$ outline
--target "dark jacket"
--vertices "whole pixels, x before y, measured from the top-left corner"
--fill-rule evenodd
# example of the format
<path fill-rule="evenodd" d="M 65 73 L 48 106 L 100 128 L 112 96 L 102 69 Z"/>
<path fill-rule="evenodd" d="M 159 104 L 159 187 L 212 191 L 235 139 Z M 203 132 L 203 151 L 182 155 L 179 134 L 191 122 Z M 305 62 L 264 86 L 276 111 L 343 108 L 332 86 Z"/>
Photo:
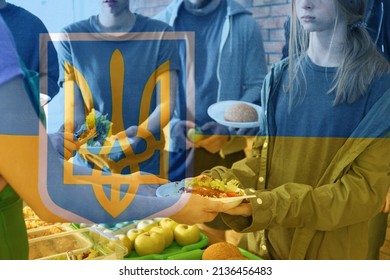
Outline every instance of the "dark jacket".
<path fill-rule="evenodd" d="M 367 25 L 367 29 L 371 36 L 374 42 L 377 46 L 379 51 L 385 56 L 388 61 L 390 61 L 390 15 L 389 17 L 390 9 L 390 2 L 382 0 L 371 0 L 367 10 L 366 21 Z"/>

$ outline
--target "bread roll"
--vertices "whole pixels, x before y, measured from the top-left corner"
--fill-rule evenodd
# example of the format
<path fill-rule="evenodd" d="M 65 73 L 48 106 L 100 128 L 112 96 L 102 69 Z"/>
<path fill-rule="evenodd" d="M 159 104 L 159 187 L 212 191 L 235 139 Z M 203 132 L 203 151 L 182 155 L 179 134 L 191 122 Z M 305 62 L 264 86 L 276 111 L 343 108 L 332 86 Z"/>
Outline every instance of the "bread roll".
<path fill-rule="evenodd" d="M 225 260 L 234 258 L 234 259 L 238 258 L 242 259 L 243 257 L 239 249 L 234 245 L 230 243 L 226 242 L 218 242 L 211 245 L 205 249 L 202 255 L 202 260 Z"/>
<path fill-rule="evenodd" d="M 258 121 L 258 115 L 257 111 L 254 107 L 244 103 L 238 103 L 228 107 L 224 114 L 224 118 L 226 121 L 235 122 L 254 122 Z"/>
<path fill-rule="evenodd" d="M 225 259 L 228 260 L 249 260 L 249 258 L 242 256 L 235 256 L 237 257 L 232 257 Z"/>

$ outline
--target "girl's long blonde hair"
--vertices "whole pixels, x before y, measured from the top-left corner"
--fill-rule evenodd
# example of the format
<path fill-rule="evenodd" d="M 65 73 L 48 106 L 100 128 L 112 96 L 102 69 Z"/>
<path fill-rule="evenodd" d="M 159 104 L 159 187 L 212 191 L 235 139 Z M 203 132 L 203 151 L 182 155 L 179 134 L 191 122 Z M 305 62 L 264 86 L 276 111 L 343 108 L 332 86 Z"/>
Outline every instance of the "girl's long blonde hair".
<path fill-rule="evenodd" d="M 336 11 L 336 21 L 342 17 L 347 19 L 348 28 L 347 35 L 342 51 L 343 55 L 343 59 L 338 69 L 332 86 L 328 93 L 335 92 L 334 106 L 341 103 L 353 103 L 366 93 L 372 81 L 376 78 L 386 73 L 390 72 L 390 66 L 386 59 L 378 52 L 375 45 L 365 27 L 363 20 L 368 0 L 328 0 L 335 1 Z M 297 18 L 296 13 L 296 1 L 292 0 L 292 13 L 290 31 L 289 54 L 289 84 L 288 88 L 290 99 L 290 110 L 293 103 L 293 99 L 296 98 L 293 93 L 296 81 L 299 89 L 298 93 L 302 92 L 302 85 L 298 82 L 297 77 L 298 72 L 302 71 L 301 62 L 309 46 L 309 32 L 304 31 Z"/>

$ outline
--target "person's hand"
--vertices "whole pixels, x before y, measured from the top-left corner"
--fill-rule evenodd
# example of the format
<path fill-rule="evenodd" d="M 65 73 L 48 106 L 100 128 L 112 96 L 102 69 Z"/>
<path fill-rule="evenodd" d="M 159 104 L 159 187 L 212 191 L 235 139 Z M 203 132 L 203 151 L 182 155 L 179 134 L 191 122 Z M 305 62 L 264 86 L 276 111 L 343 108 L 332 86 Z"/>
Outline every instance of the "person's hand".
<path fill-rule="evenodd" d="M 176 140 L 175 141 L 178 148 L 184 150 L 194 147 L 194 143 L 189 139 L 187 137 L 187 133 L 190 128 L 195 128 L 196 126 L 194 122 L 190 121 L 186 121 L 180 120 L 173 126 L 171 132 L 171 137 Z"/>
<path fill-rule="evenodd" d="M 139 146 L 140 146 L 141 138 L 137 137 L 138 126 L 132 126 L 127 129 L 111 136 L 106 139 L 112 146 L 116 141 L 121 146 L 120 150 L 115 152 L 113 151 L 109 154 L 109 158 L 116 162 L 124 158 L 128 154 L 132 154 L 133 156 L 138 152 L 142 150 Z"/>
<path fill-rule="evenodd" d="M 383 211 L 385 213 L 389 213 L 390 211 L 390 187 L 386 197 L 385 204 Z"/>
<path fill-rule="evenodd" d="M 207 136 L 203 139 L 199 141 L 195 144 L 195 147 L 201 147 L 205 149 L 211 153 L 216 153 L 220 151 L 224 144 L 228 141 L 230 133 L 227 127 L 222 125 L 215 122 L 209 122 L 205 124 L 200 128 L 205 132 L 205 135 L 210 135 L 212 136 Z"/>
<path fill-rule="evenodd" d="M 231 135 L 244 136 L 255 136 L 257 135 L 259 131 L 259 127 L 249 128 L 237 128 L 229 127 L 229 131 Z"/>
<path fill-rule="evenodd" d="M 137 135 L 138 131 L 138 126 L 130 126 L 129 128 L 114 135 L 111 135 L 108 140 L 113 144 L 117 141 L 118 141 L 121 147 L 125 152 L 130 149 L 130 146 L 134 149 L 141 140 Z M 146 138 L 146 135 L 142 136 L 142 137 Z"/>
<path fill-rule="evenodd" d="M 229 207 L 228 205 L 224 203 L 219 201 L 211 200 L 209 198 L 198 195 L 193 195 L 189 193 L 183 193 L 181 199 L 188 200 L 186 204 L 175 214 L 170 217 L 178 223 L 191 224 L 198 224 L 214 220 L 218 213 L 228 211 Z"/>
<path fill-rule="evenodd" d="M 146 160 L 150 158 L 154 153 L 156 144 L 159 144 L 154 139 L 152 132 L 139 126 L 132 126 L 123 131 L 109 137 L 108 141 L 113 145 L 117 140 L 121 148 L 120 152 L 111 152 L 109 157 L 116 162 L 120 160 L 125 157 L 134 161 L 135 162 L 141 162 Z"/>
<path fill-rule="evenodd" d="M 78 141 L 74 139 L 74 135 L 71 133 L 65 132 L 61 130 L 60 129 L 57 133 L 49 134 L 48 136 L 54 147 L 58 152 L 64 159 L 69 160 L 72 156 L 73 158 L 73 152 L 79 149 L 79 145 Z"/>
<path fill-rule="evenodd" d="M 7 183 L 4 178 L 0 175 L 0 192 L 4 189 L 7 184 Z"/>
<path fill-rule="evenodd" d="M 223 212 L 230 215 L 237 215 L 247 217 L 252 215 L 252 207 L 250 203 L 242 203 L 236 207 L 229 209 Z"/>

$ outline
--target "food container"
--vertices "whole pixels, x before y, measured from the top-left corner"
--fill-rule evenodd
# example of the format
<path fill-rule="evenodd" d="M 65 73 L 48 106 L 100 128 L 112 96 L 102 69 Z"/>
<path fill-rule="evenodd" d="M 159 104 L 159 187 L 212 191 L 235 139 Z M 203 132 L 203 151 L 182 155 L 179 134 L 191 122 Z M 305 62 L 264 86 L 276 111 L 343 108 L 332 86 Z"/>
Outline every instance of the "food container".
<path fill-rule="evenodd" d="M 71 227 L 70 224 L 54 224 L 56 225 L 43 226 L 27 230 L 27 233 L 28 239 L 32 239 L 61 233 L 65 232 L 74 231 L 74 228 Z"/>
<path fill-rule="evenodd" d="M 103 235 L 101 232 L 97 232 L 90 228 L 84 228 L 86 229 L 73 230 L 47 236 L 43 236 L 35 238 L 29 240 L 29 251 L 30 249 L 29 259 L 50 260 L 81 260 L 90 259 L 94 260 L 103 259 L 121 259 L 127 254 L 127 250 L 123 245 L 107 236 Z"/>
<path fill-rule="evenodd" d="M 116 223 L 109 224 L 105 223 L 89 225 L 89 227 L 94 228 L 99 231 L 105 233 L 113 235 L 124 234 L 125 234 L 131 229 L 137 228 L 141 228 L 144 226 L 149 226 L 158 222 L 162 218 L 152 218 L 154 219 L 149 219 L 137 220 L 127 221 Z M 81 228 L 86 226 L 79 224 L 73 224 L 76 228 Z"/>
<path fill-rule="evenodd" d="M 58 224 L 60 223 L 53 223 L 44 221 L 38 218 L 25 218 L 25 222 L 26 228 L 27 230 L 38 229 L 38 228 L 47 227 L 53 225 Z"/>
<path fill-rule="evenodd" d="M 108 224 L 107 223 L 101 224 L 95 224 L 90 227 L 92 227 L 99 230 L 99 231 L 112 234 L 113 235 L 120 234 L 124 234 L 129 230 L 136 227 L 136 221 L 125 221 L 127 222 L 123 222 Z"/>
<path fill-rule="evenodd" d="M 47 222 L 39 218 L 36 214 L 32 209 L 32 208 L 26 205 L 26 206 L 23 207 L 23 212 L 26 228 L 29 232 L 29 230 L 38 229 L 45 227 L 48 227 L 54 225 L 60 225 L 60 223 Z"/>

